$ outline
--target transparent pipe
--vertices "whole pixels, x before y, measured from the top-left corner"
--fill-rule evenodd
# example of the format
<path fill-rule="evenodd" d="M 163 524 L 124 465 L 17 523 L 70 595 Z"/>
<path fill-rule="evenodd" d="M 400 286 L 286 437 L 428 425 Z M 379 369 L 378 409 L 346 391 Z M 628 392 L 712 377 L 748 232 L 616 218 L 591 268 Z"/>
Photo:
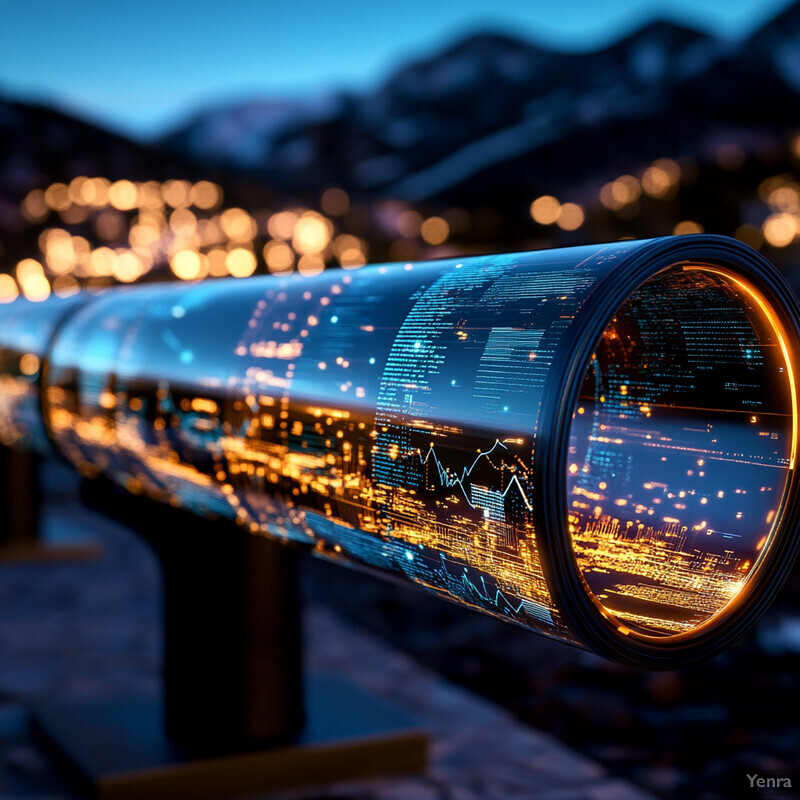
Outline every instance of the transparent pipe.
<path fill-rule="evenodd" d="M 251 531 L 306 546 L 323 558 L 403 578 L 454 601 L 624 662 L 654 669 L 690 663 L 724 649 L 751 627 L 773 598 L 796 556 L 798 509 L 796 469 L 798 313 L 796 300 L 774 267 L 751 249 L 722 237 L 695 236 L 567 249 L 322 272 L 317 277 L 273 277 L 120 288 L 83 300 L 38 352 L 46 352 L 41 397 L 48 437 L 77 469 L 199 514 L 234 519 Z M 25 315 L 0 308 L 6 343 L 22 319 L 42 313 L 48 304 L 28 304 Z"/>

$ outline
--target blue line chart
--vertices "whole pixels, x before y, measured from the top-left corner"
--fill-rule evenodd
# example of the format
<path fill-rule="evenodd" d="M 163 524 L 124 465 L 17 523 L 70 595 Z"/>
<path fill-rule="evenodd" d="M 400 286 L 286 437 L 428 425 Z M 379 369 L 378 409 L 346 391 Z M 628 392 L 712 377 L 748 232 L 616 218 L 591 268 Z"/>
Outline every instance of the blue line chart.
<path fill-rule="evenodd" d="M 431 456 L 436 467 L 441 485 L 448 488 L 458 485 L 460 489 L 470 507 L 477 508 L 470 498 L 465 486 L 466 481 L 482 459 L 487 459 L 499 446 L 507 451 L 508 447 L 497 438 L 491 448 L 487 451 L 479 453 L 470 466 L 463 469 L 461 476 L 453 475 L 448 467 L 443 466 L 435 452 L 433 443 L 424 457 L 419 453 L 420 462 L 426 466 Z M 531 510 L 532 506 L 526 495 L 525 491 L 517 476 L 513 475 L 505 489 L 499 493 L 504 499 L 512 486 L 516 485 L 527 508 Z"/>

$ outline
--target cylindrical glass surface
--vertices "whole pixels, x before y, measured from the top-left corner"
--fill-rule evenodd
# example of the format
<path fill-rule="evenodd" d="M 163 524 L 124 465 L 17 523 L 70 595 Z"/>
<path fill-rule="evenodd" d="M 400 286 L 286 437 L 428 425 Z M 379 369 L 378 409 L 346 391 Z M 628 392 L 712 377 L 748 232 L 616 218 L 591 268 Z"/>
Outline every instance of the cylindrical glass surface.
<path fill-rule="evenodd" d="M 780 276 L 761 256 L 732 240 L 702 236 L 328 272 L 314 276 L 135 287 L 110 291 L 79 308 L 58 331 L 47 358 L 43 402 L 48 430 L 62 452 L 86 476 L 104 474 L 127 488 L 203 514 L 234 518 L 254 532 L 304 544 L 324 558 L 391 573 L 466 605 L 627 662 L 656 668 L 690 662 L 715 652 L 743 633 L 770 601 L 797 550 L 796 402 L 797 305 Z"/>
<path fill-rule="evenodd" d="M 21 298 L 0 308 L 0 444 L 47 453 L 52 451 L 46 434 L 41 413 L 40 390 L 41 370 L 48 347 L 59 325 L 85 299 L 74 295 L 66 298 L 53 297 L 44 303 L 37 303 Z"/>
<path fill-rule="evenodd" d="M 569 477 L 570 529 L 577 561 L 592 597 L 610 617 L 643 635 L 664 636 L 696 630 L 736 600 L 769 546 L 794 463 L 795 429 L 792 364 L 783 327 L 755 287 L 722 269 L 691 264 L 668 269 L 651 278 L 625 301 L 601 336 L 585 378 L 571 427 Z"/>

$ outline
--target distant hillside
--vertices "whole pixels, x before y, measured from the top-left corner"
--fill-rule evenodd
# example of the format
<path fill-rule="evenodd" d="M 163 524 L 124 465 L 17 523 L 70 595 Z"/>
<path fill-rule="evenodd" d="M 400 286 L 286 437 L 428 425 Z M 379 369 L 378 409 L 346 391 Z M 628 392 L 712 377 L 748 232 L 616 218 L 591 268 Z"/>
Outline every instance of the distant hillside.
<path fill-rule="evenodd" d="M 800 239 L 800 206 L 785 205 L 785 197 L 800 191 L 796 176 L 800 153 L 800 65 L 800 0 L 741 43 L 724 42 L 696 30 L 664 21 L 652 23 L 601 50 L 575 53 L 556 52 L 506 33 L 484 32 L 456 41 L 427 56 L 398 67 L 380 86 L 363 92 L 330 92 L 287 100 L 260 99 L 203 109 L 160 140 L 145 146 L 50 108 L 0 99 L 0 271 L 40 250 L 40 236 L 48 226 L 62 225 L 94 245 L 128 246 L 127 229 L 111 240 L 99 235 L 97 209 L 80 218 L 56 211 L 38 220 L 27 219 L 20 204 L 29 191 L 82 175 L 131 180 L 208 179 L 222 186 L 225 207 L 242 207 L 259 220 L 254 250 L 260 258 L 272 234 L 267 222 L 276 211 L 306 207 L 329 212 L 340 232 L 356 237 L 368 260 L 408 260 L 455 252 L 481 252 L 653 236 L 698 229 L 742 236 L 793 272 Z M 575 225 L 532 219 L 531 201 L 549 193 L 581 216 Z M 641 182 L 650 166 L 662 158 L 671 159 L 678 176 L 663 192 L 651 191 Z M 348 191 L 349 211 L 325 211 L 322 192 L 334 186 Z M 445 239 L 422 235 L 422 220 L 440 215 L 446 226 Z M 632 180 L 631 197 L 609 201 L 613 181 Z M 159 269 L 168 270 L 165 254 L 160 252 Z"/>
<path fill-rule="evenodd" d="M 37 178 L 54 179 L 82 174 L 100 174 L 112 177 L 159 177 L 158 173 L 166 177 L 186 169 L 197 169 L 187 157 L 164 152 L 142 145 L 56 110 L 39 105 L 7 100 L 0 97 L 0 174 L 3 178 L 2 189 L 7 192 L 17 188 L 26 192 Z"/>
<path fill-rule="evenodd" d="M 750 149 L 761 147 L 775 131 L 800 126 L 800 3 L 741 43 L 721 42 L 695 30 L 667 22 L 655 22 L 600 51 L 581 53 L 554 52 L 504 34 L 480 34 L 461 40 L 428 57 L 399 68 L 376 90 L 360 94 L 336 94 L 297 103 L 254 102 L 205 112 L 160 140 L 163 147 L 202 162 L 255 172 L 280 192 L 313 197 L 328 185 L 341 185 L 355 197 L 452 202 L 468 205 L 523 188 L 525 192 L 589 179 L 599 167 L 662 156 L 702 156 L 722 139 Z"/>

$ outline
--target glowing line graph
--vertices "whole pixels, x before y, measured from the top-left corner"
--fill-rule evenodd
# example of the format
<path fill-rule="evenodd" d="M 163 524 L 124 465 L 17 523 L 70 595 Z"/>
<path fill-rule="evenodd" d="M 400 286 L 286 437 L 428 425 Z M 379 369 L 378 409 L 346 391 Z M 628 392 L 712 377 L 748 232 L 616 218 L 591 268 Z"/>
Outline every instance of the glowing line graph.
<path fill-rule="evenodd" d="M 468 596 L 472 594 L 480 600 L 499 609 L 504 606 L 514 614 L 519 614 L 524 610 L 552 623 L 552 611 L 547 605 L 532 599 L 520 599 L 517 604 L 504 592 L 499 588 L 495 588 L 493 597 L 490 589 L 486 584 L 485 576 L 481 575 L 480 582 L 482 589 L 464 573 L 456 576 L 449 570 L 447 559 L 444 553 L 439 553 L 442 569 L 445 575 L 463 586 Z"/>
<path fill-rule="evenodd" d="M 432 454 L 441 485 L 448 488 L 458 485 L 467 502 L 473 509 L 478 508 L 470 499 L 464 486 L 465 482 L 469 477 L 482 458 L 488 458 L 498 446 L 508 450 L 507 446 L 497 439 L 489 450 L 478 455 L 470 466 L 463 469 L 461 476 L 451 474 L 449 468 L 443 466 L 439 460 L 432 443 L 424 458 L 419 452 L 420 462 L 426 466 Z M 515 474 L 500 494 L 503 499 L 515 483 L 527 508 L 531 510 L 532 506 L 527 497 L 524 488 Z"/>

